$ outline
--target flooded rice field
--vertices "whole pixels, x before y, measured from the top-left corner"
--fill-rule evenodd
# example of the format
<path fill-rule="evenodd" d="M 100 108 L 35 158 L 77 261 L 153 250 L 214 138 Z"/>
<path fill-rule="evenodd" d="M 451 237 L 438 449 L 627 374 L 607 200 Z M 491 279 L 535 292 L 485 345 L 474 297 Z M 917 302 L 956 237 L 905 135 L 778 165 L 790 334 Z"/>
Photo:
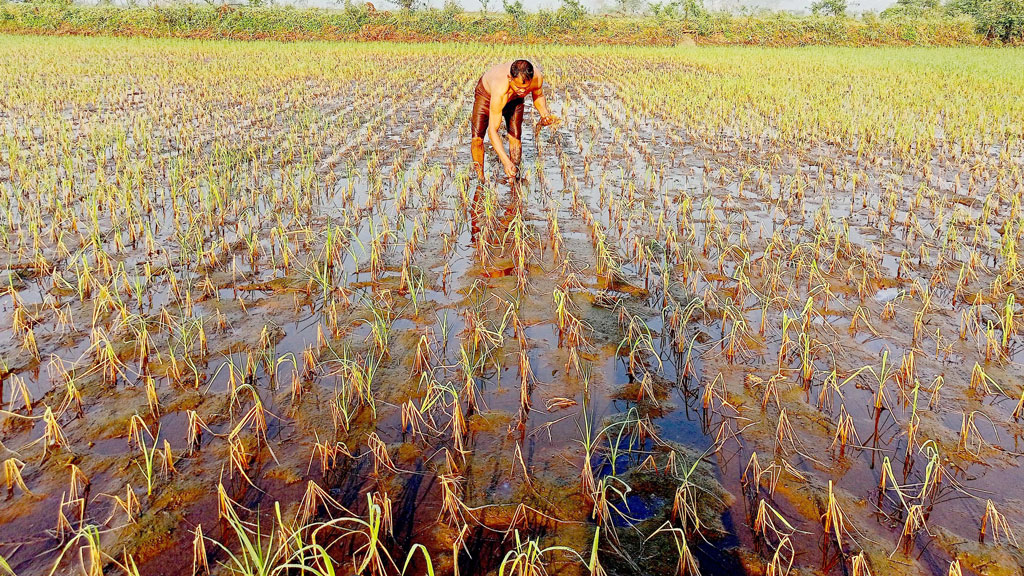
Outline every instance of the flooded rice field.
<path fill-rule="evenodd" d="M 1024 531 L 1022 283 L 1024 52 L 977 49 L 640 49 L 371 44 L 295 44 L 3 37 L 0 52 L 0 456 L 4 489 L 0 515 L 0 574 L 616 574 L 1021 574 Z M 507 183 L 488 144 L 488 182 L 477 182 L 469 163 L 469 119 L 475 81 L 490 64 L 521 54 L 542 66 L 549 105 L 564 121 L 555 128 L 537 128 L 538 113 L 527 107 L 522 179 Z"/>

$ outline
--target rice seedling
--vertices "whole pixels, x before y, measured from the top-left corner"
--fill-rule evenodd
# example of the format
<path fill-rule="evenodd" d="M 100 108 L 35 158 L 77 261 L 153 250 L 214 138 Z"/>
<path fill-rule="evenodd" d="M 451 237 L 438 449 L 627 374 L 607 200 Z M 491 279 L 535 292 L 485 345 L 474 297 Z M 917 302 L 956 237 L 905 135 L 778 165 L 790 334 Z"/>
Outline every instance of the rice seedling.
<path fill-rule="evenodd" d="M 68 440 L 63 431 L 63 430 L 51 408 L 47 405 L 43 418 L 45 425 L 43 438 L 45 449 L 47 453 L 51 450 L 58 450 L 68 445 Z"/>
<path fill-rule="evenodd" d="M 767 545 L 769 549 L 774 551 L 771 562 L 777 571 L 785 563 L 785 572 L 789 571 L 795 558 L 795 552 L 793 548 L 791 539 L 798 532 L 782 514 L 769 505 L 765 499 L 760 499 L 752 527 L 759 546 Z"/>
<path fill-rule="evenodd" d="M 775 429 L 775 454 L 793 452 L 799 451 L 793 428 L 786 409 L 785 408 L 780 411 Z"/>
<path fill-rule="evenodd" d="M 869 566 L 869 562 L 863 551 L 862 551 L 851 558 L 851 574 L 858 576 L 871 576 L 871 571 Z"/>
<path fill-rule="evenodd" d="M 91 489 L 91 482 L 77 465 L 71 464 L 69 466 L 70 473 L 68 494 L 71 501 L 79 501 L 84 502 L 88 501 L 89 494 Z"/>
<path fill-rule="evenodd" d="M 981 452 L 988 444 L 977 425 L 975 420 L 979 415 L 983 418 L 988 418 L 976 411 L 971 412 L 962 414 L 957 449 L 968 453 L 977 458 L 981 456 Z M 994 425 L 990 420 L 989 423 L 995 429 Z"/>
<path fill-rule="evenodd" d="M 186 410 L 187 420 L 186 442 L 188 447 L 188 454 L 194 454 L 200 451 L 202 444 L 203 431 L 209 429 L 200 416 L 193 410 Z"/>
<path fill-rule="evenodd" d="M 581 419 L 576 419 L 576 425 L 581 437 L 579 441 L 583 449 L 583 463 L 579 477 L 581 494 L 589 503 L 593 504 L 593 498 L 597 491 L 597 480 L 593 468 L 592 462 L 601 434 L 594 431 L 592 421 L 593 415 L 589 412 L 585 401 L 581 411 Z"/>
<path fill-rule="evenodd" d="M 315 482 L 311 481 L 307 483 L 307 487 L 302 498 L 299 503 L 299 507 L 295 521 L 296 525 L 301 526 L 308 526 L 313 519 L 321 512 L 330 515 L 332 511 L 341 511 L 345 509 L 336 500 Z"/>
<path fill-rule="evenodd" d="M 193 559 L 192 576 L 207 576 L 210 572 L 208 559 L 207 555 L 205 538 L 201 524 L 196 526 L 194 532 L 193 545 Z"/>
<path fill-rule="evenodd" d="M 109 522 L 119 510 L 127 517 L 129 523 L 136 523 L 141 511 L 141 505 L 135 492 L 131 485 L 128 483 L 125 487 L 125 498 L 115 495 L 108 495 L 114 502 L 114 506 L 111 512 L 111 517 L 106 521 Z"/>
<path fill-rule="evenodd" d="M 774 576 L 783 576 L 789 574 L 793 566 L 793 545 L 787 536 L 775 551 L 766 569 L 766 574 Z"/>
<path fill-rule="evenodd" d="M 431 351 L 430 342 L 425 334 L 420 336 L 420 339 L 417 344 L 416 352 L 413 360 L 412 375 L 418 376 L 430 370 L 431 363 Z"/>
<path fill-rule="evenodd" d="M 651 534 L 648 539 L 660 534 L 666 534 L 671 536 L 676 549 L 677 554 L 676 573 L 680 576 L 700 576 L 699 564 L 691 549 L 684 530 L 672 526 L 668 523 L 665 523 Z"/>
<path fill-rule="evenodd" d="M 844 534 L 850 541 L 853 537 L 848 533 L 846 516 L 835 497 L 832 481 L 828 483 L 828 492 L 821 520 L 824 531 L 825 544 L 823 548 L 823 555 L 822 566 L 824 570 L 828 565 L 828 555 L 831 545 L 835 545 L 837 554 L 842 558 L 845 554 L 843 543 Z"/>
<path fill-rule="evenodd" d="M 337 539 L 352 539 L 359 545 L 353 545 L 351 556 L 353 573 L 380 575 L 392 572 L 398 572 L 398 568 L 384 544 L 385 513 L 378 504 L 373 501 L 372 495 L 367 494 L 368 507 L 366 520 L 356 517 L 348 516 L 323 523 L 315 527 L 310 537 L 313 542 L 317 541 L 320 532 L 336 528 L 341 532 Z"/>
<path fill-rule="evenodd" d="M 56 573 L 63 559 L 73 547 L 77 546 L 77 557 L 81 573 L 87 576 L 101 576 L 104 572 L 104 554 L 101 547 L 100 538 L 101 534 L 98 527 L 94 525 L 85 525 L 61 548 L 60 553 L 49 574 L 51 576 Z"/>
<path fill-rule="evenodd" d="M 451 464 L 451 457 L 450 453 L 446 456 L 449 462 L 448 471 L 438 477 L 441 484 L 442 491 L 441 508 L 438 520 L 443 520 L 451 526 L 463 526 L 467 524 L 467 518 L 471 518 L 471 512 L 462 500 L 462 486 L 463 478 Z"/>
<path fill-rule="evenodd" d="M 846 411 L 845 406 L 841 406 L 834 437 L 831 447 L 834 450 L 838 444 L 839 450 L 839 458 L 843 458 L 846 446 L 852 441 L 859 444 L 860 442 L 852 417 Z"/>
<path fill-rule="evenodd" d="M 8 411 L 13 412 L 19 409 L 23 409 L 30 416 L 33 411 L 33 399 L 30 391 L 24 380 L 18 376 L 11 376 L 11 389 L 10 398 L 8 404 Z M 20 400 L 20 407 L 15 405 L 15 399 Z"/>
<path fill-rule="evenodd" d="M 13 498 L 14 488 L 16 487 L 24 494 L 32 496 L 32 492 L 28 488 L 24 481 L 22 474 L 25 464 L 21 461 L 13 457 L 5 460 L 2 465 L 4 473 L 4 485 L 5 485 L 8 499 Z"/>
<path fill-rule="evenodd" d="M 381 471 L 386 471 L 394 473 L 398 471 L 394 463 L 391 458 L 386 445 L 375 432 L 370 434 L 367 440 L 367 445 L 372 456 L 375 475 L 380 475 Z"/>
<path fill-rule="evenodd" d="M 317 433 L 316 438 L 307 469 L 311 468 L 314 460 L 318 460 L 320 464 L 320 473 L 325 476 L 329 470 L 333 470 L 337 467 L 342 456 L 351 458 L 352 455 L 345 444 L 339 441 L 332 444 L 327 441 L 321 441 Z"/>
<path fill-rule="evenodd" d="M 507 574 L 511 576 L 543 576 L 548 574 L 545 556 L 560 553 L 568 555 L 582 562 L 582 559 L 576 551 L 564 546 L 553 546 L 541 547 L 538 540 L 531 538 L 527 539 L 522 537 L 518 530 L 514 530 L 514 548 L 506 553 L 499 568 L 499 576 Z"/>
<path fill-rule="evenodd" d="M 979 536 L 979 542 L 984 544 L 986 536 L 990 533 L 994 544 L 999 545 L 1001 537 L 1014 546 L 1018 546 L 1015 536 L 1005 516 L 997 510 L 994 504 L 991 500 L 987 500 L 985 511 L 981 521 L 981 526 Z"/>
<path fill-rule="evenodd" d="M 927 529 L 925 523 L 925 514 L 922 505 L 914 504 L 908 509 L 906 519 L 900 537 L 898 548 L 901 548 L 904 554 L 909 554 L 915 540 L 919 532 L 923 529 Z"/>
<path fill-rule="evenodd" d="M 236 553 L 219 541 L 207 538 L 227 557 L 226 567 L 237 573 L 255 576 L 269 576 L 277 571 L 277 566 L 284 563 L 283 550 L 276 541 L 274 528 L 265 535 L 258 519 L 252 531 L 245 525 L 233 507 L 227 507 L 224 511 L 227 524 L 238 543 L 239 551 Z M 205 544 L 201 555 L 205 558 Z"/>
<path fill-rule="evenodd" d="M 626 496 L 631 490 L 630 486 L 623 480 L 612 475 L 601 477 L 597 482 L 595 491 L 591 498 L 593 502 L 591 517 L 595 522 L 599 529 L 603 530 L 613 545 L 619 546 L 620 542 L 612 516 L 613 511 L 628 520 L 626 513 L 613 506 L 612 501 L 626 501 Z"/>
<path fill-rule="evenodd" d="M 68 536 L 75 532 L 70 521 L 65 512 L 65 507 L 76 504 L 76 501 L 66 501 L 66 494 L 62 494 L 61 500 L 58 506 L 57 513 L 57 524 L 55 528 L 52 532 L 53 536 L 60 542 L 67 542 Z M 81 504 L 78 505 L 81 509 Z"/>

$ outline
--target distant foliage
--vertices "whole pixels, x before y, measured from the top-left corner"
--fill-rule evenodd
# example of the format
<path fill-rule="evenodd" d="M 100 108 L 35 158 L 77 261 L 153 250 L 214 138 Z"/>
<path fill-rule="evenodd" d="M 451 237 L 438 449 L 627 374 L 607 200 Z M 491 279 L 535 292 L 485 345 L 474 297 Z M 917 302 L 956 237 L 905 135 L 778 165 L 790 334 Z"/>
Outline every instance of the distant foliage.
<path fill-rule="evenodd" d="M 587 15 L 587 11 L 584 5 L 578 0 L 562 0 L 560 8 L 558 10 L 558 16 L 561 21 L 566 23 L 573 24 L 577 23 Z"/>
<path fill-rule="evenodd" d="M 464 12 L 463 6 L 456 0 L 446 0 L 441 15 L 445 30 L 444 34 L 449 34 L 457 32 L 461 26 L 459 18 Z"/>
<path fill-rule="evenodd" d="M 464 12 L 462 5 L 456 0 L 445 0 L 443 10 L 444 14 L 454 18 L 458 15 Z"/>
<path fill-rule="evenodd" d="M 708 17 L 708 12 L 705 8 L 702 0 L 673 0 L 669 2 L 659 2 L 650 4 L 651 13 L 658 19 L 682 19 L 686 20 L 704 18 Z"/>
<path fill-rule="evenodd" d="M 639 14 L 646 8 L 647 4 L 642 0 L 616 0 L 616 5 L 619 11 L 625 14 Z"/>
<path fill-rule="evenodd" d="M 882 12 L 882 18 L 921 18 L 939 19 L 948 17 L 967 16 L 975 22 L 977 32 L 989 40 L 1005 43 L 1021 43 L 1024 39 L 1024 0 L 951 0 L 943 7 L 938 0 L 897 0 L 896 4 Z"/>
<path fill-rule="evenodd" d="M 361 26 L 368 23 L 370 21 L 371 15 L 365 4 L 356 4 L 351 0 L 346 0 L 343 11 L 347 19 L 352 22 L 357 26 Z"/>
<path fill-rule="evenodd" d="M 930 13 L 937 14 L 939 10 L 940 6 L 939 0 L 898 0 L 895 4 L 882 12 L 882 18 L 889 18 L 899 16 L 905 16 L 920 17 Z"/>
<path fill-rule="evenodd" d="M 503 6 L 506 13 L 513 17 L 513 18 L 517 23 L 525 19 L 526 15 L 526 11 L 521 0 L 515 0 L 511 1 L 507 0 L 503 0 Z"/>
<path fill-rule="evenodd" d="M 841 17 L 846 15 L 848 7 L 847 0 L 817 0 L 811 5 L 811 9 L 814 14 L 816 14 Z"/>
<path fill-rule="evenodd" d="M 979 32 L 988 38 L 1008 43 L 1018 43 L 1024 41 L 1024 0 L 953 0 L 947 7 L 952 14 L 965 14 L 973 17 L 977 24 Z"/>
<path fill-rule="evenodd" d="M 649 5 L 650 16 L 589 15 L 579 0 L 564 0 L 556 10 L 526 11 L 521 0 L 503 0 L 504 14 L 467 13 L 453 0 L 440 9 L 412 10 L 422 4 L 420 0 L 407 0 L 403 10 L 378 12 L 366 3 L 350 0 L 335 10 L 272 7 L 256 8 L 193 4 L 174 4 L 134 7 L 44 3 L 13 3 L 0 0 L 0 32 L 23 33 L 294 40 L 388 40 L 421 41 L 448 40 L 514 43 L 528 42 L 582 44 L 670 45 L 683 43 L 788 46 L 821 44 L 836 45 L 954 45 L 1020 41 L 1020 20 L 1007 15 L 1006 3 L 1024 0 L 957 0 L 980 4 L 965 4 L 954 10 L 928 8 L 922 16 L 912 16 L 909 4 L 901 8 L 906 12 L 887 12 L 884 17 L 798 16 L 781 12 L 742 16 L 705 10 L 699 0 L 675 0 Z"/>

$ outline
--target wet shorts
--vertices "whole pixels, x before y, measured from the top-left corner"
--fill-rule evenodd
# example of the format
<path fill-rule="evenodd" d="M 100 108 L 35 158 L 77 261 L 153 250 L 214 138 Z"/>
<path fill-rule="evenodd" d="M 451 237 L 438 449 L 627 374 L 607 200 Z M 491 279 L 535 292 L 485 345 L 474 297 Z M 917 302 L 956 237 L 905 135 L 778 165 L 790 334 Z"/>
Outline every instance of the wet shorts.
<path fill-rule="evenodd" d="M 485 139 L 489 123 L 490 107 L 490 97 L 483 85 L 481 77 L 476 86 L 474 103 L 471 117 L 472 137 Z M 501 111 L 510 137 L 521 141 L 521 132 L 525 103 L 525 98 L 517 98 L 509 101 Z"/>

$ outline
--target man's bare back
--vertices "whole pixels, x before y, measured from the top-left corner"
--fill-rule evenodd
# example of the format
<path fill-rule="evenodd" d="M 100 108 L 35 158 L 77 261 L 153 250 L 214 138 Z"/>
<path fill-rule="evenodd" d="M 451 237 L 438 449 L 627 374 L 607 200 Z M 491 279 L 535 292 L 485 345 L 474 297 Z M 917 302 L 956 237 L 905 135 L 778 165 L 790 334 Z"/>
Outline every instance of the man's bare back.
<path fill-rule="evenodd" d="M 533 79 L 524 85 L 518 85 L 513 86 L 509 77 L 509 72 L 514 61 L 509 61 L 492 66 L 482 75 L 481 81 L 486 92 L 491 96 L 498 94 L 499 107 L 504 107 L 510 100 L 524 97 L 535 90 L 540 90 L 543 83 L 543 76 L 539 67 L 535 65 Z"/>

